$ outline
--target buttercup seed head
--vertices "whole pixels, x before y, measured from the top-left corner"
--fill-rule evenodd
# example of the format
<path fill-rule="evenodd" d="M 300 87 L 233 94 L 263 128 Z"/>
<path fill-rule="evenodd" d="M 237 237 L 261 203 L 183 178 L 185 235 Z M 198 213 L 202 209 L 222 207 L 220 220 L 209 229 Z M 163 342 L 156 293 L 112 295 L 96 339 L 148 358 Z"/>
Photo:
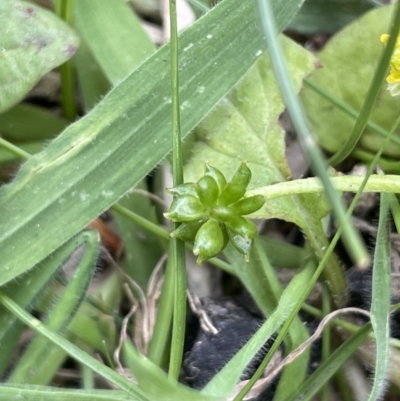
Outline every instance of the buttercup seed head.
<path fill-rule="evenodd" d="M 243 198 L 251 178 L 251 171 L 244 161 L 228 183 L 221 171 L 207 163 L 205 169 L 205 174 L 195 183 L 185 183 L 169 190 L 169 192 L 175 196 L 168 213 L 163 214 L 168 218 L 175 222 L 183 223 L 169 235 L 185 241 L 194 241 L 193 253 L 198 256 L 197 263 L 201 262 L 215 256 L 222 251 L 230 240 L 238 251 L 248 260 L 253 240 L 257 233 L 257 227 L 253 222 L 242 216 L 252 213 L 261 208 L 264 203 L 264 197 L 260 195 Z"/>

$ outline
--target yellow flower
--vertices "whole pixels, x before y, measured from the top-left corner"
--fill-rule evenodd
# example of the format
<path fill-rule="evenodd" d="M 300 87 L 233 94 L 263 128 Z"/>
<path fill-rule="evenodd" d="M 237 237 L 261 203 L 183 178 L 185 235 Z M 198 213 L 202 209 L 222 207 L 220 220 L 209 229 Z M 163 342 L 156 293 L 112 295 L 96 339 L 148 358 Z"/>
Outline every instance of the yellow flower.
<path fill-rule="evenodd" d="M 388 88 L 387 88 L 390 92 L 392 96 L 400 96 L 400 34 L 397 38 L 396 43 L 390 62 L 390 72 L 386 79 L 388 84 Z M 390 37 L 387 33 L 380 36 L 380 41 L 386 45 Z"/>

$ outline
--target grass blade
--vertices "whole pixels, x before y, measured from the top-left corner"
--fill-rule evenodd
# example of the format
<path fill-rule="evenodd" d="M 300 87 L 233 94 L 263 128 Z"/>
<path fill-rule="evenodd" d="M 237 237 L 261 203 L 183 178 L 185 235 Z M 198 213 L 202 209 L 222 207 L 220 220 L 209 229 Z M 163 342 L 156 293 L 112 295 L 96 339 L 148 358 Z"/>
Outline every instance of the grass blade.
<path fill-rule="evenodd" d="M 386 388 L 387 371 L 389 362 L 389 349 L 390 329 L 389 325 L 391 284 L 390 283 L 391 266 L 390 245 L 390 234 L 388 221 L 389 201 L 389 195 L 382 193 L 380 199 L 380 216 L 374 257 L 372 291 L 371 318 L 372 325 L 376 338 L 376 361 L 373 386 L 369 396 L 368 401 L 374 401 L 380 399 Z"/>
<path fill-rule="evenodd" d="M 100 248 L 100 237 L 97 231 L 90 230 L 82 233 L 84 244 L 84 253 L 73 275 L 59 298 L 49 312 L 45 324 L 49 329 L 62 334 L 65 330 L 82 302 L 87 290 L 95 268 Z M 52 376 L 58 369 L 60 365 L 50 365 L 46 364 L 48 357 L 52 355 L 53 348 L 57 346 L 44 337 L 38 335 L 32 341 L 19 360 L 9 378 L 9 382 L 13 383 L 38 384 L 46 384 L 51 380 Z M 61 364 L 63 359 L 59 359 L 57 363 Z"/>
<path fill-rule="evenodd" d="M 11 299 L 3 293 L 0 293 L 0 301 L 7 309 L 18 317 L 22 321 L 38 333 L 44 336 L 64 350 L 72 357 L 89 367 L 103 377 L 123 390 L 132 397 L 133 400 L 144 401 L 148 400 L 148 397 L 137 386 L 130 382 L 124 377 L 115 372 L 111 369 L 104 365 L 96 359 L 80 349 L 75 345 L 71 343 L 58 334 L 50 330 L 42 323 L 20 307 Z"/>

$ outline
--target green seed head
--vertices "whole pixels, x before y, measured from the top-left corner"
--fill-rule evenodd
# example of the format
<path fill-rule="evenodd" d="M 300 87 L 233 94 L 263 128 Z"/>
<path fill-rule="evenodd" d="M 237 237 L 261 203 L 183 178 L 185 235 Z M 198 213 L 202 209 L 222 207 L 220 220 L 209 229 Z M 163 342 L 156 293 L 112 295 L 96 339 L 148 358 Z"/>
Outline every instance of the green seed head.
<path fill-rule="evenodd" d="M 222 172 L 206 163 L 205 174 L 195 183 L 185 183 L 169 190 L 174 196 L 169 212 L 163 215 L 175 222 L 183 223 L 169 235 L 185 241 L 194 241 L 194 254 L 198 256 L 197 263 L 201 262 L 215 256 L 224 249 L 230 240 L 237 250 L 248 260 L 253 240 L 258 232 L 255 224 L 243 216 L 255 212 L 264 205 L 264 197 L 259 195 L 243 198 L 251 178 L 251 172 L 244 161 L 238 168 L 231 181 L 227 182 Z"/>

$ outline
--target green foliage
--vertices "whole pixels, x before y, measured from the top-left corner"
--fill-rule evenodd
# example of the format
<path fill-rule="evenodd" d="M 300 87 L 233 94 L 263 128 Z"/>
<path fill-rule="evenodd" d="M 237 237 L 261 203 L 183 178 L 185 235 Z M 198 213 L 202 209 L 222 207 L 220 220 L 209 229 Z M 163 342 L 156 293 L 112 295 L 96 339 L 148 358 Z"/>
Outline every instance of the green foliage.
<path fill-rule="evenodd" d="M 312 81 L 318 83 L 321 87 L 329 88 L 329 92 L 335 97 L 343 101 L 357 111 L 360 111 L 364 101 L 376 67 L 376 60 L 385 48 L 379 39 L 381 34 L 387 33 L 394 10 L 393 6 L 386 6 L 370 12 L 344 29 L 333 37 L 319 55 L 323 67 L 312 75 Z M 351 131 L 354 121 L 351 117 L 345 115 L 328 101 L 323 99 L 307 86 L 302 93 L 302 98 L 310 121 L 322 147 L 330 152 L 334 153 L 343 145 Z M 386 88 L 382 87 L 376 104 L 369 119 L 388 132 L 397 117 L 398 101 L 390 95 Z M 357 145 L 358 149 L 370 152 L 376 152 L 384 138 L 367 127 Z M 384 154 L 391 157 L 398 157 L 400 150 L 397 133 L 391 144 L 386 147 Z"/>
<path fill-rule="evenodd" d="M 0 112 L 7 110 L 23 99 L 26 94 L 39 80 L 45 74 L 66 61 L 74 55 L 79 45 L 78 37 L 68 26 L 52 13 L 30 3 L 16 0 L 3 0 L 0 5 L 0 33 L 1 53 L 0 84 Z"/>
<path fill-rule="evenodd" d="M 242 398 L 261 375 L 282 343 L 287 355 L 311 337 L 299 314 L 320 275 L 327 282 L 334 307 L 347 303 L 347 286 L 341 266 L 333 250 L 344 226 L 340 225 L 333 241 L 328 240 L 324 219 L 331 211 L 319 177 L 293 180 L 285 151 L 285 136 L 278 120 L 310 74 L 328 96 L 323 99 L 308 87 L 302 93 L 308 115 L 322 147 L 332 152 L 341 148 L 351 130 L 374 75 L 377 56 L 384 47 L 379 43 L 380 33 L 387 33 L 393 6 L 378 9 L 341 31 L 318 56 L 325 67 L 314 72 L 318 59 L 287 38 L 280 38 L 295 91 L 283 101 L 273 73 L 276 61 L 263 53 L 265 46 L 252 1 L 225 0 L 206 13 L 208 1 L 192 1 L 204 15 L 177 38 L 173 28 L 171 42 L 157 50 L 129 5 L 157 16 L 157 2 L 77 0 L 68 13 L 59 12 L 73 27 L 69 27 L 50 11 L 20 0 L 3 0 L 0 6 L 0 111 L 1 179 L 8 182 L 0 188 L 0 341 L 1 345 L 0 372 L 8 380 L 0 386 L 0 399 L 82 400 L 199 401 Z M 195 241 L 192 250 L 200 263 L 206 259 L 238 278 L 267 319 L 200 392 L 176 382 L 181 367 L 186 311 L 186 274 L 183 241 Z M 344 321 L 335 322 L 345 328 L 341 346 L 325 354 L 323 363 L 309 376 L 309 349 L 283 368 L 273 400 L 278 401 L 312 399 L 359 349 L 369 367 L 375 366 L 369 400 L 381 398 L 389 381 L 399 388 L 398 374 L 390 367 L 400 359 L 389 336 L 390 294 L 390 258 L 388 222 L 389 197 L 382 193 L 380 219 L 374 257 L 371 321 L 361 328 Z M 398 175 L 371 174 L 383 150 L 388 158 L 398 156 L 398 137 L 397 102 L 382 90 L 369 124 L 355 151 L 369 152 L 372 163 L 365 177 L 342 176 L 341 172 L 329 171 L 332 185 L 340 191 L 400 192 Z M 154 168 L 174 149 L 175 180 L 180 177 L 179 124 L 186 141 L 185 183 L 168 190 L 175 197 L 166 216 L 175 222 L 171 234 L 162 226 L 152 199 L 142 194 L 158 184 L 158 177 L 147 180 Z M 121 267 L 105 274 L 99 268 L 95 288 L 89 287 L 98 263 L 100 244 L 98 232 L 84 228 L 110 207 L 125 251 Z M 70 123 L 46 109 L 20 102 L 40 78 L 60 64 L 63 113 L 74 121 L 78 108 L 84 117 Z M 330 19 L 326 29 L 332 32 L 372 4 L 359 1 L 307 1 L 291 26 L 304 31 L 304 18 L 312 8 Z M 274 218 L 296 224 L 304 234 L 305 245 L 291 245 L 258 235 L 253 218 L 264 220 Z M 41 385 L 55 382 L 59 367 L 70 356 L 90 374 L 79 391 Z M 301 0 L 271 1 L 279 32 L 287 26 L 300 6 Z M 277 338 L 251 380 L 236 386 L 247 365 L 273 335 Z M 155 267 L 165 251 L 169 254 L 156 319 L 153 298 L 160 296 Z M 343 116 L 330 102 L 339 97 L 353 116 Z M 293 277 L 285 287 L 281 281 L 279 267 L 290 267 Z M 95 374 L 119 389 L 96 390 Z M 28 327 L 34 335 L 32 341 L 21 351 L 20 338 Z M 8 168 L 19 158 L 28 159 L 10 180 Z M 377 344 L 373 352 L 360 347 L 368 336 Z M 135 314 L 133 325 L 122 316 L 128 306 Z M 392 198 L 395 223 L 399 226 L 398 203 Z M 122 349 L 121 359 L 114 355 L 120 337 Z M 307 28 L 319 31 L 322 18 Z M 121 363 L 128 370 L 121 372 L 113 365 Z M 79 43 L 80 35 L 81 49 L 68 63 Z M 344 3 L 355 13 L 343 13 Z M 75 85 L 72 71 L 76 71 L 79 84 Z M 171 141 L 171 127 L 176 139 L 174 147 Z M 330 308 L 315 313 L 322 317 Z M 225 260 L 215 258 L 222 251 Z M 129 296 L 122 301 L 124 288 Z M 293 127 L 299 127 L 294 114 Z M 74 95 L 76 87 L 81 98 Z"/>

